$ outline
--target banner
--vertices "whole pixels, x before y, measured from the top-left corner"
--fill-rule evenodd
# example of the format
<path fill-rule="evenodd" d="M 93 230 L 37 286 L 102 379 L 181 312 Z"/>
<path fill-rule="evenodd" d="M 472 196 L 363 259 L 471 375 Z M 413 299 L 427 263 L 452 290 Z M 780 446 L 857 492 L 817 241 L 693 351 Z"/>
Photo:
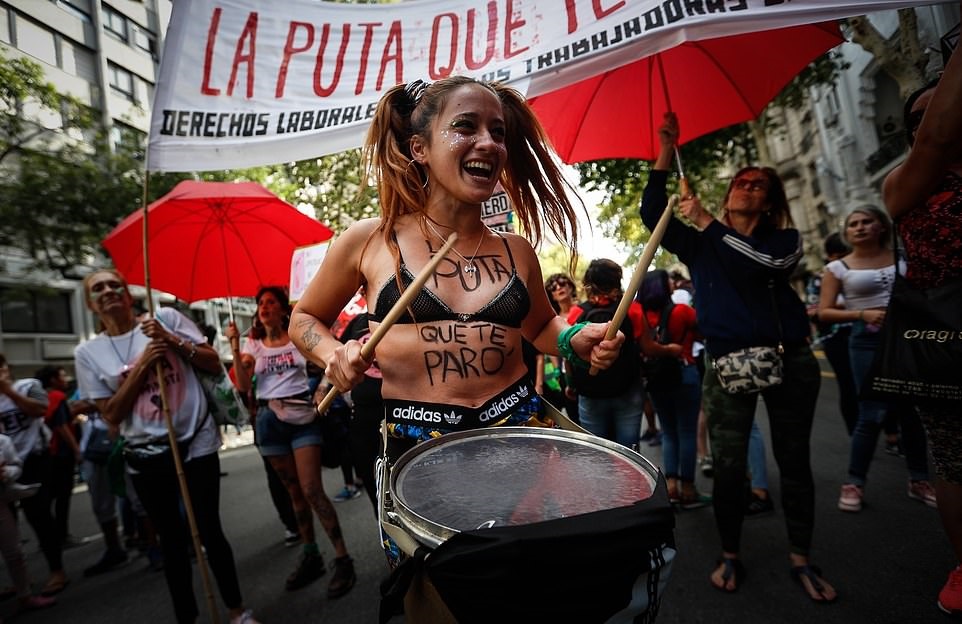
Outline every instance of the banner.
<path fill-rule="evenodd" d="M 320 267 L 329 245 L 330 241 L 296 248 L 292 254 L 289 289 L 289 300 L 291 304 L 296 303 L 301 297 L 312 279 Z"/>
<path fill-rule="evenodd" d="M 173 4 L 153 106 L 147 168 L 154 171 L 196 171 L 239 168 L 312 158 L 360 146 L 380 96 L 392 86 L 418 79 L 432 81 L 459 74 L 507 83 L 532 98 L 687 41 L 831 20 L 873 11 L 931 4 L 931 0 L 526 0 L 417 0 L 393 4 L 348 4 L 308 0 L 177 0 Z M 759 66 L 764 72 L 764 59 L 744 59 Z"/>

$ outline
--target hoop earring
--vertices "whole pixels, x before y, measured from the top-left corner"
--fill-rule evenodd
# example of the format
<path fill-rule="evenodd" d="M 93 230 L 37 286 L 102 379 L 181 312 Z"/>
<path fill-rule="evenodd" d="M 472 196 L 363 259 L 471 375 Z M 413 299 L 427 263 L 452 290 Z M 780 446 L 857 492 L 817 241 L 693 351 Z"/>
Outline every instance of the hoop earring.
<path fill-rule="evenodd" d="M 423 165 L 419 167 L 420 163 L 413 159 L 411 159 L 408 164 L 406 168 L 411 166 L 412 164 L 415 165 L 415 171 L 417 171 L 419 178 L 423 168 Z M 427 171 L 423 171 L 424 179 L 423 183 L 421 185 L 421 189 L 427 189 L 429 182 L 429 175 Z"/>
<path fill-rule="evenodd" d="M 422 189 L 427 189 L 429 184 L 429 174 L 425 171 L 424 175 L 425 177 L 424 181 L 422 185 Z"/>

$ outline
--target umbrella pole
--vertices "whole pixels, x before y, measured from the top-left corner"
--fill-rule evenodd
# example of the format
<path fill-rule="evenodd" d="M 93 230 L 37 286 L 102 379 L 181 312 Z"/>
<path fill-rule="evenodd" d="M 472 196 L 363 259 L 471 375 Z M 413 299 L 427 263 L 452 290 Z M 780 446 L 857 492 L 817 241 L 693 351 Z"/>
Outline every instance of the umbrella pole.
<path fill-rule="evenodd" d="M 361 349 L 361 356 L 366 360 L 370 359 L 377 345 L 385 334 L 409 306 L 457 240 L 457 232 L 452 232 L 445 243 L 438 251 L 427 265 L 420 271 L 411 284 L 407 286 L 399 299 L 385 316 L 381 323 Z M 320 414 L 324 413 L 340 392 L 333 386 L 315 410 Z"/>
<path fill-rule="evenodd" d="M 663 66 L 661 54 L 659 52 L 655 57 L 661 80 L 666 107 L 667 112 L 673 112 L 668 85 Z M 674 146 L 674 153 L 680 180 L 679 179 L 681 195 L 686 196 L 690 194 L 690 189 L 688 185 L 677 143 Z"/>
<path fill-rule="evenodd" d="M 627 288 L 607 328 L 605 339 L 609 340 L 615 337 L 627 313 L 629 307 L 651 263 L 679 201 L 679 195 L 673 194 L 668 201 L 667 206 L 651 233 L 650 237 L 635 268 Z M 589 370 L 589 374 L 595 375 L 600 371 L 592 366 Z"/>
<path fill-rule="evenodd" d="M 203 549 L 179 450 L 176 432 L 173 425 L 166 393 L 166 386 L 162 364 L 157 361 L 155 373 L 158 381 L 158 390 L 168 435 L 168 439 L 173 455 L 178 483 L 190 530 L 193 544 L 204 587 L 209 612 L 212 624 L 220 624 L 219 614 L 214 597 L 206 559 L 203 555 Z M 145 287 L 147 291 L 147 299 L 148 311 L 151 318 L 155 318 L 155 308 L 150 285 L 148 231 L 148 212 L 147 197 L 149 178 L 149 171 L 145 171 L 145 177 L 142 196 L 143 216 L 143 246 Z"/>

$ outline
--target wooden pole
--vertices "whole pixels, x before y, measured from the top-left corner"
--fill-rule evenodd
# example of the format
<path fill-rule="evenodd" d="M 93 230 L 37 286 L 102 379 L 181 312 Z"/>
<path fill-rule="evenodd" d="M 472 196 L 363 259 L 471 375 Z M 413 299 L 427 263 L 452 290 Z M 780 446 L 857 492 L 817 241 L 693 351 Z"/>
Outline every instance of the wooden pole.
<path fill-rule="evenodd" d="M 167 430 L 169 443 L 172 450 L 179 487 L 185 509 L 194 548 L 203 583 L 208 608 L 212 624 L 220 624 L 219 612 L 214 597 L 207 563 L 203 553 L 203 549 L 179 450 L 176 433 L 170 413 L 170 408 L 166 393 L 166 385 L 161 362 L 157 362 L 155 373 L 158 383 L 158 390 L 161 401 L 161 406 Z M 155 318 L 155 308 L 150 285 L 150 277 L 147 194 L 149 178 L 149 171 L 145 171 L 145 178 L 142 197 L 143 217 L 143 246 L 145 287 L 147 291 L 148 312 L 151 318 Z"/>
<path fill-rule="evenodd" d="M 610 322 L 604 339 L 609 340 L 615 337 L 627 313 L 629 307 L 651 263 L 679 201 L 679 195 L 673 194 L 668 201 L 667 206 L 653 230 L 633 273 L 628 286 Z M 589 374 L 594 375 L 598 374 L 598 369 L 592 366 L 589 370 Z"/>

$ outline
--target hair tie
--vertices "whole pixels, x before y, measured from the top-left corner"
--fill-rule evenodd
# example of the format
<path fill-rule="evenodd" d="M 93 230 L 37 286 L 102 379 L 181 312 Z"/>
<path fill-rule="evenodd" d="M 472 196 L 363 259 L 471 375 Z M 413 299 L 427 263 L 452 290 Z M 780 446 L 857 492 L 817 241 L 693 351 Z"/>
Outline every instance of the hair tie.
<path fill-rule="evenodd" d="M 420 102 L 422 96 L 428 85 L 428 84 L 419 79 L 406 84 L 404 91 L 404 98 L 400 105 L 395 107 L 403 114 L 410 115 Z"/>

